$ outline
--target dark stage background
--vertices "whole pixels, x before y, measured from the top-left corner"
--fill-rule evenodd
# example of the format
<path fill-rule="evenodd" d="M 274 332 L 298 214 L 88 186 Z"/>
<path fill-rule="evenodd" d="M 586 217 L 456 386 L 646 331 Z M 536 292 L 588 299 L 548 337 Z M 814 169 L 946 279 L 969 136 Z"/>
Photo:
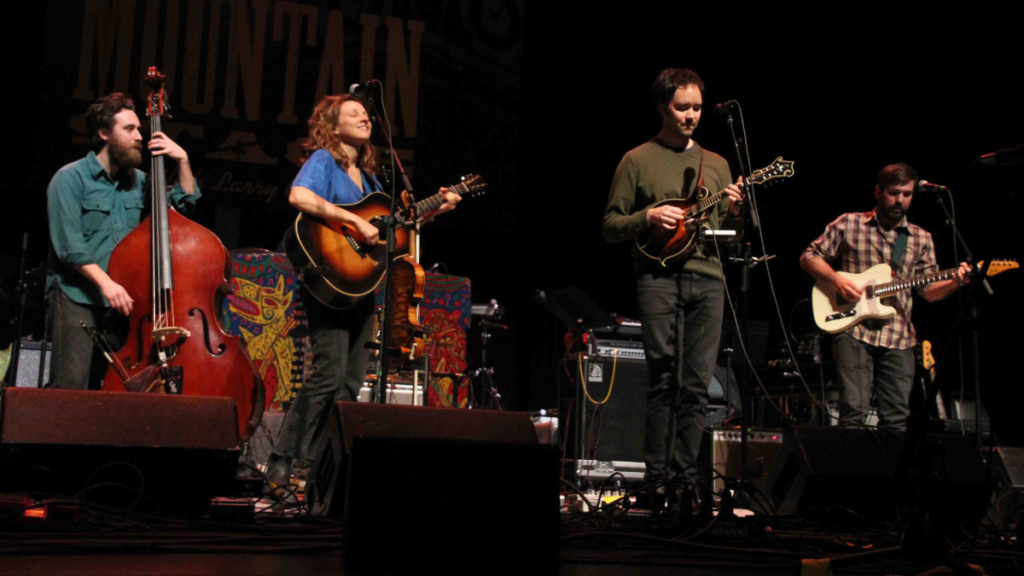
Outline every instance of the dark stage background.
<path fill-rule="evenodd" d="M 947 12 L 884 8 L 843 1 L 836 6 L 717 5 L 713 8 L 644 8 L 531 12 L 524 81 L 527 98 L 526 174 L 538 181 L 558 180 L 558 185 L 521 204 L 538 206 L 532 219 L 537 247 L 531 273 L 549 280 L 547 285 L 578 284 L 607 309 L 635 317 L 635 283 L 628 244 L 607 246 L 601 239 L 600 224 L 611 178 L 623 153 L 652 137 L 661 126 L 650 102 L 650 84 L 661 69 L 672 66 L 694 68 L 706 82 L 705 111 L 694 139 L 729 159 L 735 177 L 738 170 L 727 124 L 710 112 L 713 103 L 738 99 L 745 113 L 754 168 L 767 165 L 778 156 L 795 161 L 795 177 L 761 191 L 759 201 L 768 253 L 779 256 L 770 264 L 783 316 L 808 295 L 813 282 L 798 267 L 799 254 L 839 213 L 872 209 L 875 175 L 887 163 L 903 161 L 916 166 L 922 178 L 951 187 L 962 231 L 978 258 L 1016 258 L 1023 255 L 1015 221 L 1021 207 L 1021 167 L 978 169 L 970 165 L 975 156 L 1024 141 L 1024 113 L 1020 106 L 1020 42 L 1002 9 L 978 5 Z M 983 393 L 1005 443 L 1023 441 L 1017 418 L 1022 400 L 1019 371 L 1013 360 L 1020 344 L 1019 272 L 993 279 L 997 297 L 985 303 L 981 341 Z M 941 267 L 954 266 L 952 237 L 932 199 L 920 194 L 914 201 L 909 219 L 933 232 Z M 919 334 L 942 348 L 957 313 L 956 297 L 935 305 L 922 302 L 914 309 Z M 752 271 L 751 318 L 771 322 L 770 345 L 782 339 L 763 265 Z M 796 326 L 812 324 L 807 307 L 796 312 Z M 730 266 L 730 289 L 738 288 L 736 269 Z M 535 371 L 535 382 L 549 371 L 546 363 Z M 954 376 L 959 388 L 958 369 L 947 369 L 944 377 Z"/>
<path fill-rule="evenodd" d="M 796 264 L 799 252 L 841 212 L 871 209 L 874 178 L 883 165 L 903 160 L 915 166 L 923 178 L 950 186 L 963 232 L 978 258 L 1015 258 L 1022 254 L 1014 220 L 1021 208 L 1021 167 L 976 169 L 970 162 L 978 155 L 1024 141 L 1018 36 L 1003 8 L 973 4 L 954 13 L 873 7 L 860 3 L 759 8 L 716 5 L 716 9 L 669 9 L 660 5 L 614 4 L 602 12 L 587 4 L 564 7 L 513 2 L 302 2 L 318 11 L 315 41 L 302 35 L 295 80 L 294 122 L 279 119 L 288 90 L 290 19 L 276 40 L 272 28 L 278 10 L 295 8 L 285 1 L 268 4 L 260 118 L 250 121 L 241 76 L 237 90 L 238 119 L 223 116 L 232 2 L 225 3 L 210 112 L 189 112 L 177 104 L 180 122 L 204 127 L 204 135 L 186 138 L 193 165 L 207 177 L 199 222 L 218 231 L 229 248 L 246 245 L 272 247 L 293 215 L 283 196 L 298 166 L 287 160 L 288 144 L 301 136 L 318 85 L 332 9 L 344 13 L 344 83 L 390 74 L 387 16 L 399 17 L 409 56 L 417 21 L 422 23 L 418 95 L 398 84 L 395 107 L 414 98 L 417 123 L 398 113 L 399 146 L 413 154 L 414 184 L 422 196 L 468 172 L 482 172 L 492 184 L 491 194 L 439 219 L 424 233 L 424 265 L 443 260 L 451 273 L 471 277 L 475 302 L 494 298 L 509 308 L 509 329 L 490 342 L 502 393 L 514 408 L 531 409 L 557 406 L 556 376 L 564 329 L 532 299 L 534 291 L 578 285 L 609 311 L 636 316 L 630 246 L 604 244 L 599 226 L 611 177 L 622 154 L 653 136 L 660 124 L 650 105 L 650 81 L 666 66 L 694 68 L 706 81 L 706 112 L 695 139 L 736 164 L 726 124 L 709 113 L 712 104 L 734 98 L 743 104 L 755 168 L 780 156 L 796 161 L 796 178 L 763 190 L 759 200 L 773 276 L 783 317 L 810 292 L 811 281 Z M 83 113 L 88 102 L 71 98 L 79 79 L 83 1 L 31 5 L 23 37 L 7 37 L 7 77 L 19 80 L 2 98 L 15 127 L 9 134 L 2 190 L 20 209 L 5 211 L 0 247 L 4 285 L 10 284 L 22 229 L 32 232 L 32 262 L 44 258 L 46 185 L 55 169 L 84 155 L 70 120 Z M 983 392 L 1004 443 L 1024 442 L 1015 419 L 1022 403 L 1017 366 L 1020 273 L 994 278 L 997 295 L 982 308 Z M 942 349 L 957 313 L 957 299 L 920 305 L 915 316 L 920 334 Z M 952 236 L 928 196 L 917 196 L 909 218 L 934 233 L 941 267 L 954 266 Z M 770 345 L 781 338 L 763 265 L 753 270 L 751 317 L 771 322 Z M 269 165 L 203 156 L 219 147 L 237 144 L 234 130 L 254 134 L 262 154 L 279 162 Z M 268 202 L 258 194 L 212 193 L 213 180 L 229 170 L 234 177 L 282 190 Z M 363 14 L 380 18 L 375 51 L 367 69 Z M 139 98 L 140 49 L 132 52 L 126 87 Z M 141 47 L 147 2 L 137 1 L 134 43 Z M 182 42 L 186 42 L 188 0 L 180 0 Z M 187 48 L 178 48 L 178 75 L 186 70 Z M 198 75 L 206 75 L 208 52 L 200 51 Z M 943 377 L 959 379 L 958 368 L 946 366 Z"/>

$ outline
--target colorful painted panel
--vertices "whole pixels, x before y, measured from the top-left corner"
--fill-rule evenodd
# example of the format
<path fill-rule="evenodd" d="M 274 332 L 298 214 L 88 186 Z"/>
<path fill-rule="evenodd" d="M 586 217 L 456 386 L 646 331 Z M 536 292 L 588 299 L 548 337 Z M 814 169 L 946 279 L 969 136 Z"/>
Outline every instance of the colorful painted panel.
<path fill-rule="evenodd" d="M 431 360 L 432 377 L 428 391 L 427 404 L 433 406 L 451 406 L 451 388 L 453 384 L 458 384 L 458 407 L 467 407 L 469 388 L 465 379 L 459 382 L 459 377 L 449 374 L 462 374 L 467 369 L 467 337 L 470 328 L 471 314 L 471 282 L 466 278 L 427 272 L 424 299 L 420 306 L 420 321 L 426 330 L 425 349 Z"/>
<path fill-rule="evenodd" d="M 227 332 L 242 337 L 250 355 L 265 384 L 267 404 L 265 409 L 277 411 L 282 409 L 281 402 L 288 401 L 301 386 L 301 359 L 305 348 L 306 325 L 305 316 L 301 312 L 300 294 L 298 280 L 284 254 L 261 251 L 232 251 L 233 267 L 232 294 L 225 298 L 222 307 L 223 323 Z"/>
<path fill-rule="evenodd" d="M 424 296 L 419 308 L 420 323 L 425 329 L 424 347 L 431 360 L 432 378 L 428 390 L 427 405 L 451 407 L 452 383 L 458 383 L 458 407 L 467 407 L 469 395 L 469 386 L 465 377 L 459 382 L 460 375 L 467 369 L 466 342 L 471 320 L 471 281 L 467 278 L 447 275 L 434 272 L 426 272 Z M 379 288 L 374 295 L 378 308 L 383 303 L 383 293 Z"/>

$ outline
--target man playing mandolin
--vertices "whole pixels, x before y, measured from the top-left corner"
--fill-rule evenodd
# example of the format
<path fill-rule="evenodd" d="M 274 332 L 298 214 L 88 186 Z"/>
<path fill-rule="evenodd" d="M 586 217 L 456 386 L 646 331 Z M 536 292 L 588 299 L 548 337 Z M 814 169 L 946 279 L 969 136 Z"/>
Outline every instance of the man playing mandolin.
<path fill-rule="evenodd" d="M 116 244 L 139 225 L 148 187 L 147 174 L 137 169 L 142 163 L 140 123 L 131 98 L 118 92 L 100 98 L 88 108 L 86 118 L 90 150 L 86 157 L 62 168 L 54 175 L 47 189 L 48 212 L 51 246 L 46 288 L 50 299 L 50 316 L 53 322 L 54 354 L 51 367 L 53 388 L 86 389 L 99 386 L 108 364 L 82 327 L 82 323 L 102 328 L 109 325 L 112 309 L 124 315 L 130 314 L 133 303 L 126 290 L 107 275 L 109 261 Z M 191 210 L 200 194 L 185 151 L 161 132 L 153 134 L 148 146 L 153 156 L 165 155 L 178 163 L 179 182 L 168 195 L 172 205 L 182 213 Z"/>
<path fill-rule="evenodd" d="M 646 257 L 638 248 L 634 250 L 637 279 L 637 304 L 643 324 L 644 345 L 649 376 L 644 443 L 645 481 L 670 480 L 679 474 L 683 480 L 694 479 L 709 386 L 717 358 L 723 314 L 724 288 L 720 262 L 707 247 L 698 245 L 687 255 L 664 264 Z M 626 153 L 615 172 L 603 222 L 603 235 L 608 242 L 626 241 L 660 228 L 669 231 L 706 224 L 715 229 L 740 227 L 742 213 L 740 179 L 733 184 L 728 163 L 720 156 L 699 146 L 691 137 L 701 118 L 704 84 L 695 72 L 687 69 L 665 69 L 652 84 L 653 103 L 661 119 L 661 130 L 653 139 Z M 712 192 L 724 191 L 725 197 L 700 218 L 687 222 L 685 212 L 677 206 L 654 204 L 670 198 L 694 199 L 700 185 Z"/>
<path fill-rule="evenodd" d="M 913 198 L 917 179 L 917 172 L 906 163 L 890 164 L 880 171 L 874 192 L 878 206 L 868 213 L 846 213 L 827 226 L 824 233 L 810 244 L 800 257 L 801 267 L 818 281 L 830 285 L 845 301 L 858 302 L 865 294 L 864 286 L 837 273 L 828 262 L 838 258 L 841 271 L 859 274 L 878 264 L 890 264 L 895 278 L 934 273 L 938 270 L 933 241 L 930 233 L 907 221 L 906 214 Z M 906 289 L 894 292 L 896 315 L 889 319 L 868 319 L 834 336 L 834 356 L 841 389 L 840 416 L 845 423 L 865 424 L 873 385 L 878 404 L 879 425 L 894 430 L 905 430 L 909 411 L 909 401 L 915 369 L 915 359 L 912 348 L 917 342 L 915 330 L 911 322 L 912 298 Z M 953 278 L 917 287 L 918 294 L 931 302 L 946 299 L 968 280 L 969 264 L 961 263 Z"/>
<path fill-rule="evenodd" d="M 304 291 L 312 355 L 312 371 L 290 406 L 268 463 L 268 477 L 275 487 L 289 484 L 292 459 L 311 454 L 318 440 L 322 421 L 327 419 L 333 401 L 356 401 L 365 378 L 370 352 L 365 345 L 372 338 L 374 305 L 372 292 L 347 309 L 339 310 L 322 305 L 309 291 Z M 352 95 L 328 95 L 317 104 L 309 120 L 309 136 L 303 145 L 308 156 L 293 183 L 289 197 L 290 204 L 305 214 L 351 226 L 366 245 L 373 246 L 383 241 L 377 228 L 359 216 L 339 206 L 355 204 L 369 194 L 383 189 L 372 173 L 376 164 L 374 147 L 370 143 L 372 125 L 364 105 Z M 453 209 L 461 197 L 442 188 L 446 202 L 424 219 Z M 288 494 L 277 494 L 280 499 L 294 500 Z"/>

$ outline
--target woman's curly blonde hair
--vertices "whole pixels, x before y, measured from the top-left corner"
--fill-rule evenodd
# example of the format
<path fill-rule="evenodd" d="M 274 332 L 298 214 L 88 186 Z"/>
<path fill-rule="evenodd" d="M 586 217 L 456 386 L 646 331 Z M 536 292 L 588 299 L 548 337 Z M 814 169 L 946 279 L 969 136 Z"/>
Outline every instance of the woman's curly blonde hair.
<path fill-rule="evenodd" d="M 303 162 L 317 149 L 325 149 L 332 155 L 341 168 L 347 170 L 351 161 L 343 151 L 341 138 L 335 132 L 343 104 L 349 100 L 363 103 L 350 93 L 342 95 L 327 95 L 318 103 L 308 121 L 309 129 L 309 137 L 303 142 L 304 151 Z M 368 172 L 372 172 L 376 165 L 376 153 L 374 147 L 367 141 L 359 148 L 359 156 L 355 164 L 361 169 Z"/>

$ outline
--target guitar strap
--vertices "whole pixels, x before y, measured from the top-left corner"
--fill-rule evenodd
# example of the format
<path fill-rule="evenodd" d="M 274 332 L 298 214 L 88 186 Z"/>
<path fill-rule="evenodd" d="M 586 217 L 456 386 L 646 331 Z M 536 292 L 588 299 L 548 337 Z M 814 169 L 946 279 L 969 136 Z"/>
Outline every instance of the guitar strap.
<path fill-rule="evenodd" d="M 700 149 L 698 177 L 697 185 L 694 191 L 704 187 L 705 185 L 703 173 L 703 148 Z"/>
<path fill-rule="evenodd" d="M 900 268 L 903 262 L 909 237 L 909 230 L 906 228 L 902 228 L 897 231 L 897 236 L 890 261 L 890 266 L 894 275 L 895 275 Z"/>

